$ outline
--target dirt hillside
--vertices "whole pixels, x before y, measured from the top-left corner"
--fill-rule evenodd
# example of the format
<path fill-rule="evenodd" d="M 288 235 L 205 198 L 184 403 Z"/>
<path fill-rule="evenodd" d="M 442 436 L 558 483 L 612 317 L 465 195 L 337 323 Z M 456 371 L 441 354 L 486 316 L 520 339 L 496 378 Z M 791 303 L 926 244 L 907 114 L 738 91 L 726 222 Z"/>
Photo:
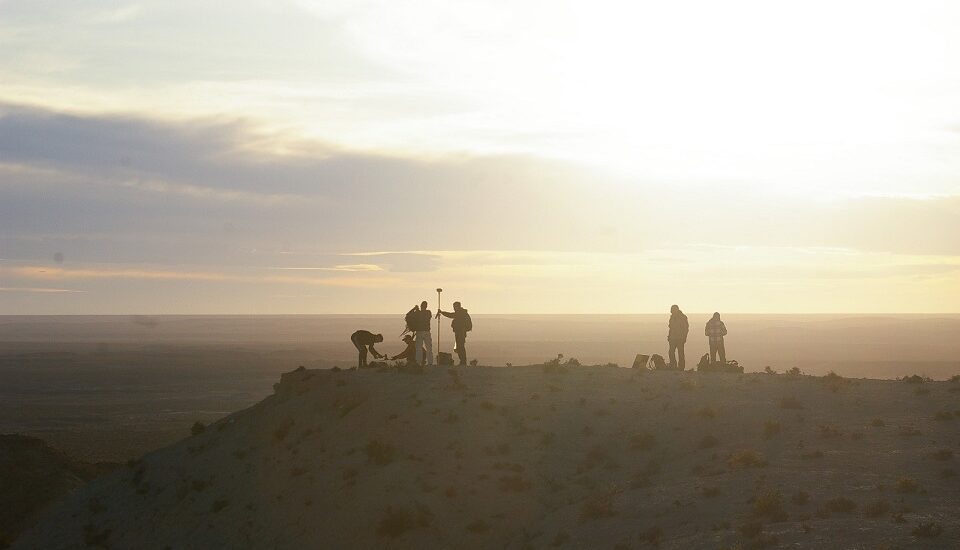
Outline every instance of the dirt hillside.
<path fill-rule="evenodd" d="M 960 547 L 960 484 L 956 465 L 960 441 L 960 382 L 858 380 L 778 374 L 711 374 L 637 371 L 612 367 L 549 365 L 505 368 L 340 371 L 300 370 L 285 374 L 272 395 L 251 408 L 235 413 L 78 491 L 17 541 L 14 548 L 374 548 L 640 548 L 656 546 L 663 548 L 835 548 Z"/>

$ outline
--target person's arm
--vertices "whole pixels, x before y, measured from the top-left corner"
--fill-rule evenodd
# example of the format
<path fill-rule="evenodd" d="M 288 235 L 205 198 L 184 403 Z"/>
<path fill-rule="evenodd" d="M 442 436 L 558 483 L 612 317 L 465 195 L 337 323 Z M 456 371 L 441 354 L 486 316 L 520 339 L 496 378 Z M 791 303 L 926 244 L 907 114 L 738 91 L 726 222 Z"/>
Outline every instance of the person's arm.
<path fill-rule="evenodd" d="M 401 353 L 392 357 L 391 360 L 407 359 L 407 358 L 411 357 L 411 353 L 414 349 L 413 346 L 407 346 Z"/>
<path fill-rule="evenodd" d="M 375 349 L 374 344 L 370 344 L 369 346 L 369 350 L 375 358 L 380 359 L 385 357 L 381 354 L 376 350 Z"/>
<path fill-rule="evenodd" d="M 451 312 L 446 312 L 439 310 L 438 311 L 438 315 L 443 315 L 444 317 L 451 318 L 451 319 L 455 318 L 455 313 Z"/>

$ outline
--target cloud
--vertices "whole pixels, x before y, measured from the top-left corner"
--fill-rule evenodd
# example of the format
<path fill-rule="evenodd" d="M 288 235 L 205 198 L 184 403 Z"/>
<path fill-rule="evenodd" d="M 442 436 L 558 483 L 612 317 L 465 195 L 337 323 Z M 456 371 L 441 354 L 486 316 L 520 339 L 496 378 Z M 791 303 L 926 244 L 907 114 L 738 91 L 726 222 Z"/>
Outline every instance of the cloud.
<path fill-rule="evenodd" d="M 81 293 L 85 292 L 84 290 L 70 289 L 52 288 L 30 287 L 0 287 L 0 292 L 11 292 L 34 293 L 54 293 L 52 294 L 61 293 Z"/>

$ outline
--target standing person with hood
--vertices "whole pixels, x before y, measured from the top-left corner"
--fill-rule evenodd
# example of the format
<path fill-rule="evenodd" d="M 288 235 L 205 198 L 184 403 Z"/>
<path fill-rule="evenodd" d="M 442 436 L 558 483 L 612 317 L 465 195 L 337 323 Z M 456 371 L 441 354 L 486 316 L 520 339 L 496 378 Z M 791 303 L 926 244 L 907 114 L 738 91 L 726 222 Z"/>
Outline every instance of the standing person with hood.
<path fill-rule="evenodd" d="M 472 320 L 467 310 L 460 305 L 462 304 L 458 301 L 453 303 L 454 312 L 445 312 L 438 309 L 437 317 L 442 316 L 452 319 L 451 327 L 455 337 L 455 350 L 459 358 L 459 366 L 466 366 L 467 364 L 465 345 L 466 333 L 472 330 Z"/>
<path fill-rule="evenodd" d="M 671 368 L 676 369 L 678 364 L 676 355 L 679 354 L 679 370 L 685 370 L 685 344 L 689 330 L 689 325 L 687 317 L 676 304 L 671 307 L 671 314 L 668 325 L 669 356 Z"/>
<path fill-rule="evenodd" d="M 715 312 L 710 320 L 706 323 L 705 330 L 705 334 L 709 339 L 710 354 L 712 363 L 716 363 L 716 356 L 719 354 L 721 364 L 726 364 L 726 360 L 724 342 L 724 336 L 727 335 L 727 330 L 718 312 Z"/>
<path fill-rule="evenodd" d="M 408 328 L 413 331 L 415 340 L 416 360 L 419 365 L 423 365 L 423 356 L 425 350 L 427 366 L 434 366 L 434 360 L 433 356 L 431 326 L 433 317 L 432 313 L 428 308 L 428 302 L 423 301 L 417 309 L 416 305 L 405 317 L 409 320 Z"/>

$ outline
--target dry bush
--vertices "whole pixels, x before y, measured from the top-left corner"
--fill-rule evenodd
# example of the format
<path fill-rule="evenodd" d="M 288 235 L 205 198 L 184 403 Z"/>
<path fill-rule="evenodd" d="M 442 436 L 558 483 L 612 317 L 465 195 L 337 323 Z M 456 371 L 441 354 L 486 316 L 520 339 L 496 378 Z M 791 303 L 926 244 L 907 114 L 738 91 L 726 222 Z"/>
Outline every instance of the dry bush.
<path fill-rule="evenodd" d="M 838 428 L 832 426 L 826 425 L 819 425 L 819 434 L 821 438 L 828 439 L 837 438 L 843 436 L 843 432 Z"/>
<path fill-rule="evenodd" d="M 371 462 L 379 466 L 383 466 L 391 463 L 395 460 L 396 451 L 394 447 L 388 444 L 376 440 L 372 440 L 365 446 L 365 452 L 369 462 Z"/>
<path fill-rule="evenodd" d="M 931 454 L 931 457 L 936 460 L 943 461 L 949 460 L 953 458 L 954 454 L 952 450 L 948 449 L 941 449 Z"/>
<path fill-rule="evenodd" d="M 880 418 L 876 418 L 872 420 L 871 425 L 874 427 L 885 427 L 886 425 L 885 421 Z"/>
<path fill-rule="evenodd" d="M 711 419 L 716 417 L 717 413 L 712 407 L 704 407 L 697 411 L 697 415 L 702 417 Z"/>
<path fill-rule="evenodd" d="M 205 426 L 202 422 L 198 421 L 192 425 L 191 430 L 191 435 L 196 436 L 203 433 L 205 430 Z"/>
<path fill-rule="evenodd" d="M 832 371 L 829 372 L 829 373 L 821 378 L 822 384 L 833 392 L 837 392 L 850 384 L 851 381 L 839 375 Z"/>
<path fill-rule="evenodd" d="M 898 432 L 900 436 L 905 437 L 914 437 L 922 435 L 922 432 L 914 427 L 910 426 L 903 426 Z"/>
<path fill-rule="evenodd" d="M 793 367 L 791 368 L 784 373 L 788 375 L 788 376 L 792 376 L 797 377 L 802 375 L 803 374 L 801 370 L 797 367 Z"/>
<path fill-rule="evenodd" d="M 482 533 L 487 531 L 490 529 L 490 525 L 481 519 L 473 522 L 466 526 L 466 531 L 473 533 Z"/>
<path fill-rule="evenodd" d="M 914 374 L 915 375 L 906 376 L 898 380 L 910 384 L 923 384 L 931 379 L 924 377 Z"/>
<path fill-rule="evenodd" d="M 950 421 L 954 419 L 954 414 L 949 411 L 938 411 L 935 416 L 935 420 L 940 421 Z"/>
<path fill-rule="evenodd" d="M 909 477 L 903 477 L 897 482 L 896 487 L 896 492 L 903 494 L 910 494 L 915 493 L 920 489 L 919 483 L 915 480 Z"/>
<path fill-rule="evenodd" d="M 803 460 L 810 460 L 824 458 L 824 454 L 821 450 L 817 450 L 809 453 L 803 453 L 799 456 Z"/>
<path fill-rule="evenodd" d="M 767 421 L 764 426 L 763 435 L 762 433 L 763 439 L 769 439 L 776 436 L 780 435 L 781 431 L 781 425 L 779 421 Z"/>
<path fill-rule="evenodd" d="M 939 537 L 942 533 L 942 527 L 939 523 L 933 522 L 921 523 L 911 531 L 912 536 L 923 538 L 934 538 Z"/>
<path fill-rule="evenodd" d="M 744 449 L 731 455 L 728 459 L 727 464 L 732 469 L 743 469 L 748 468 L 763 467 L 767 465 L 767 463 L 760 453 L 752 449 Z"/>
<path fill-rule="evenodd" d="M 791 502 L 796 505 L 801 506 L 806 505 L 809 501 L 809 494 L 802 490 L 798 490 L 791 498 Z"/>
<path fill-rule="evenodd" d="M 719 439 L 712 435 L 707 434 L 698 443 L 697 448 L 702 450 L 711 448 L 716 447 L 719 443 Z"/>
<path fill-rule="evenodd" d="M 595 498 L 588 499 L 583 505 L 581 509 L 580 518 L 581 522 L 612 517 L 617 514 L 613 505 L 613 498 L 616 493 L 603 495 Z"/>
<path fill-rule="evenodd" d="M 786 396 L 788 397 L 783 397 L 780 401 L 780 407 L 784 409 L 802 410 L 804 407 L 800 401 L 796 398 L 791 396 Z"/>
<path fill-rule="evenodd" d="M 863 511 L 864 515 L 869 518 L 877 518 L 886 514 L 890 510 L 889 505 L 884 499 L 877 499 L 863 506 Z"/>
<path fill-rule="evenodd" d="M 849 514 L 855 511 L 858 505 L 853 501 L 845 497 L 836 497 L 825 502 L 822 507 L 830 513 L 834 513 Z"/>
<path fill-rule="evenodd" d="M 787 515 L 783 509 L 782 498 L 780 491 L 769 489 L 754 497 L 752 505 L 752 513 L 754 517 L 762 518 L 766 518 L 771 521 L 775 522 L 786 521 Z"/>
<path fill-rule="evenodd" d="M 647 432 L 638 432 L 630 437 L 629 449 L 643 451 L 650 450 L 656 446 L 656 439 L 654 435 Z"/>
<path fill-rule="evenodd" d="M 706 498 L 713 498 L 718 496 L 723 493 L 719 488 L 714 486 L 708 487 L 703 487 L 701 491 L 702 496 Z"/>
<path fill-rule="evenodd" d="M 432 514 L 426 506 L 420 503 L 414 503 L 413 510 L 397 509 L 388 507 L 380 521 L 376 532 L 379 536 L 395 538 L 410 530 L 428 527 L 432 521 Z"/>
<path fill-rule="evenodd" d="M 521 476 L 517 475 L 513 476 L 506 476 L 499 478 L 498 483 L 499 489 L 504 492 L 523 492 L 529 489 L 533 485 L 528 481 L 524 480 Z"/>

